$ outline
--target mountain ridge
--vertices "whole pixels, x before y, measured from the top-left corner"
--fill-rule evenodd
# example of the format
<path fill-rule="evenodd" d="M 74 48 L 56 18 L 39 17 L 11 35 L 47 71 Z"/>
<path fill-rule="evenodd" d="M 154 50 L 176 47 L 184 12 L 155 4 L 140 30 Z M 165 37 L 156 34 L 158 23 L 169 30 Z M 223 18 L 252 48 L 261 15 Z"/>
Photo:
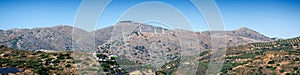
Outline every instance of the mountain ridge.
<path fill-rule="evenodd" d="M 0 40 L 0 45 L 5 45 L 9 47 L 26 50 L 46 49 L 51 50 L 71 50 L 72 48 L 72 44 L 71 42 L 75 40 L 72 35 L 72 31 L 79 31 L 76 33 L 80 33 L 79 35 L 89 34 L 90 35 L 95 35 L 95 40 L 96 46 L 101 45 L 111 38 L 112 33 L 116 31 L 121 30 L 123 30 L 119 27 L 123 25 L 132 26 L 136 28 L 130 28 L 133 29 L 132 32 L 140 32 L 139 27 L 140 25 L 142 28 L 142 32 L 158 33 L 162 33 L 171 34 L 175 33 L 177 31 L 167 29 L 160 27 L 134 22 L 120 22 L 115 25 L 103 28 L 89 32 L 82 29 L 67 25 L 60 25 L 52 27 L 48 27 L 27 29 L 16 29 L 6 30 L 0 31 L 1 35 Z M 238 36 L 240 37 L 235 37 L 231 40 L 235 40 L 242 39 L 246 37 L 246 39 L 255 39 L 254 41 L 250 41 L 250 42 L 261 41 L 273 41 L 268 37 L 261 37 L 257 38 L 255 37 L 262 36 L 264 35 L 253 34 L 254 36 L 248 36 L 241 37 L 241 35 L 231 35 L 232 34 L 236 34 L 231 31 L 225 31 L 226 33 L 230 33 L 230 35 L 233 36 Z M 201 41 L 210 39 L 208 38 L 210 34 L 214 33 L 218 33 L 219 32 L 209 31 L 206 31 L 202 32 L 185 32 L 187 33 L 191 33 L 192 35 L 199 36 Z M 247 40 L 243 40 L 245 41 L 241 41 L 241 43 L 248 43 Z M 251 34 L 253 33 L 240 33 L 243 34 Z M 130 37 L 130 34 L 126 35 Z M 127 29 L 122 29 L 125 30 Z M 91 33 L 96 33 L 94 34 Z"/>

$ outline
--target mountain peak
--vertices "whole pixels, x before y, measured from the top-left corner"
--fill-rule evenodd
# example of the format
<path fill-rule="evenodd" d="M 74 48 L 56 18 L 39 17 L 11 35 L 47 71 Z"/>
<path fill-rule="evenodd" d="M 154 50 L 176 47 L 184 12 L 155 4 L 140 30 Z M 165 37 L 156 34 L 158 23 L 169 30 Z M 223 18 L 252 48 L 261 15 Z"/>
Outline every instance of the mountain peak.
<path fill-rule="evenodd" d="M 257 34 L 261 34 L 256 31 L 252 29 L 245 27 L 241 27 L 243 28 L 240 28 L 234 31 L 239 32 L 246 33 Z"/>
<path fill-rule="evenodd" d="M 255 31 L 251 29 L 246 27 L 241 27 L 243 28 L 239 28 L 238 31 Z"/>
<path fill-rule="evenodd" d="M 266 41 L 270 41 L 272 40 L 268 37 L 267 37 L 260 33 L 256 31 L 246 27 L 241 27 L 243 28 L 240 28 L 236 30 L 232 31 L 234 32 L 234 34 L 246 37 L 255 38 L 253 39 L 258 39 Z"/>

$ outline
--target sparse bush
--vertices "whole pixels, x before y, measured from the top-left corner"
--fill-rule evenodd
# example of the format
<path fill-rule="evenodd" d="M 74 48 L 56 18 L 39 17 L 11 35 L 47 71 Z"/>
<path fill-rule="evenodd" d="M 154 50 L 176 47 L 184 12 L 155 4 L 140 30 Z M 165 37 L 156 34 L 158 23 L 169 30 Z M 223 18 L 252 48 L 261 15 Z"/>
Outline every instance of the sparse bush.
<path fill-rule="evenodd" d="M 266 68 L 270 68 L 269 69 L 273 67 L 271 66 L 266 66 Z"/>
<path fill-rule="evenodd" d="M 204 51 L 200 53 L 199 56 L 203 56 L 209 53 L 208 51 Z"/>
<path fill-rule="evenodd" d="M 65 67 L 69 68 L 70 67 L 72 66 L 69 64 L 68 63 Z"/>
<path fill-rule="evenodd" d="M 73 57 L 69 56 L 67 56 L 66 59 L 73 59 Z"/>
<path fill-rule="evenodd" d="M 280 72 L 281 73 L 282 73 L 286 70 L 281 69 Z"/>
<path fill-rule="evenodd" d="M 296 66 L 292 69 L 297 70 L 298 70 L 298 66 Z"/>
<path fill-rule="evenodd" d="M 59 63 L 61 62 L 57 59 L 53 61 L 51 62 L 53 63 Z"/>
<path fill-rule="evenodd" d="M 276 61 L 272 60 L 267 63 L 269 64 L 274 64 L 275 62 Z"/>
<path fill-rule="evenodd" d="M 276 64 L 276 66 L 280 66 L 280 64 Z"/>

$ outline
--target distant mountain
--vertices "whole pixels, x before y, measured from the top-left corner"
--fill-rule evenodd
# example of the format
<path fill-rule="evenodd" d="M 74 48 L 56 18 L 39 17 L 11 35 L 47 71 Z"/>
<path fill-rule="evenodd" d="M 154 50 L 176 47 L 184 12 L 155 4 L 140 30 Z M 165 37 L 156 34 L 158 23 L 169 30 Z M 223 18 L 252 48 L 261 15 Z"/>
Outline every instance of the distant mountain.
<path fill-rule="evenodd" d="M 72 46 L 72 42 L 74 42 L 78 48 L 73 49 L 87 49 L 85 50 L 92 49 L 89 47 L 95 47 L 88 44 L 82 43 L 77 41 L 79 36 L 72 39 L 72 29 L 74 29 L 73 31 L 77 31 L 76 34 L 96 35 L 93 37 L 86 37 L 89 38 L 95 38 L 96 47 L 103 44 L 107 42 L 112 36 L 120 38 L 121 36 L 136 37 L 135 33 L 139 33 L 141 28 L 143 33 L 147 37 L 154 37 L 148 39 L 155 39 L 155 36 L 148 36 L 151 34 L 170 34 L 168 35 L 163 35 L 164 38 L 160 38 L 163 40 L 170 38 L 174 38 L 174 36 L 178 37 L 183 38 L 190 41 L 197 40 L 198 46 L 203 47 L 202 49 L 210 49 L 210 34 L 216 34 L 221 32 L 215 31 L 210 32 L 206 31 L 201 33 L 181 30 L 181 34 L 176 34 L 177 31 L 149 25 L 133 22 L 127 21 L 123 21 L 115 25 L 97 30 L 90 32 L 85 31 L 81 29 L 69 26 L 65 26 L 61 25 L 59 26 L 42 28 L 24 29 L 16 29 L 4 30 L 0 30 L 0 45 L 4 45 L 8 47 L 19 49 L 28 50 L 36 50 L 40 49 L 53 50 L 70 50 L 75 46 Z M 228 35 L 229 45 L 232 46 L 236 46 L 242 44 L 252 43 L 254 42 L 273 41 L 269 38 L 250 29 L 246 28 L 242 28 L 234 31 L 225 31 Z M 126 32 L 125 31 L 126 35 L 121 35 L 121 30 L 128 31 L 132 32 Z M 193 37 L 186 36 L 191 34 Z M 178 44 L 177 42 L 172 44 Z"/>
<path fill-rule="evenodd" d="M 5 45 L 8 47 L 20 49 L 29 50 L 43 49 L 54 50 L 67 50 L 71 49 L 71 43 L 72 35 L 70 34 L 73 27 L 67 26 L 57 26 L 53 27 L 43 28 L 25 29 L 14 29 L 10 30 L 2 31 L 0 35 L 0 43 L 1 45 Z M 81 29 L 73 28 L 76 30 L 80 30 Z M 81 32 L 87 32 L 85 31 L 81 30 L 83 31 Z"/>
<path fill-rule="evenodd" d="M 240 36 L 249 37 L 255 39 L 266 41 L 271 41 L 271 39 L 255 31 L 245 27 L 244 27 L 242 28 L 241 28 L 232 32 L 232 34 L 236 34 Z M 230 34 L 229 32 L 228 34 Z"/>
<path fill-rule="evenodd" d="M 232 38 L 228 38 L 229 40 L 229 45 L 232 46 L 237 46 L 243 44 L 258 42 L 274 41 L 274 40 L 255 31 L 251 29 L 245 27 L 232 31 L 228 31 L 225 33 L 229 36 L 232 36 Z"/>

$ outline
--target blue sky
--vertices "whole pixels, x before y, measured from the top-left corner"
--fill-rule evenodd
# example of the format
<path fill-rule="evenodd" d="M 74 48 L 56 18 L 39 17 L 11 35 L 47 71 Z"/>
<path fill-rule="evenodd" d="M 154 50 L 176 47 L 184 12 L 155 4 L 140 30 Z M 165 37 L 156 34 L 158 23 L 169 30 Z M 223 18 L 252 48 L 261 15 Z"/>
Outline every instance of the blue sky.
<path fill-rule="evenodd" d="M 226 30 L 232 30 L 237 29 L 243 27 L 247 27 L 263 34 L 270 37 L 290 38 L 300 36 L 300 30 L 298 26 L 300 26 L 300 0 L 216 0 L 216 3 L 218 6 L 222 15 Z M 79 7 L 81 3 L 81 0 L 0 0 L 0 29 L 5 30 L 13 28 L 24 28 L 45 27 L 49 27 L 63 24 L 64 25 L 73 25 L 76 14 Z M 129 8 L 139 3 L 144 2 L 149 0 L 113 0 L 106 9 L 101 17 L 97 27 L 97 29 L 113 25 L 122 14 L 125 11 Z M 201 15 L 193 5 L 189 1 L 185 0 L 150 0 L 152 1 L 158 1 L 166 3 L 176 8 L 182 12 L 190 21 L 193 26 L 198 31 L 203 31 L 208 30 L 207 26 Z"/>

